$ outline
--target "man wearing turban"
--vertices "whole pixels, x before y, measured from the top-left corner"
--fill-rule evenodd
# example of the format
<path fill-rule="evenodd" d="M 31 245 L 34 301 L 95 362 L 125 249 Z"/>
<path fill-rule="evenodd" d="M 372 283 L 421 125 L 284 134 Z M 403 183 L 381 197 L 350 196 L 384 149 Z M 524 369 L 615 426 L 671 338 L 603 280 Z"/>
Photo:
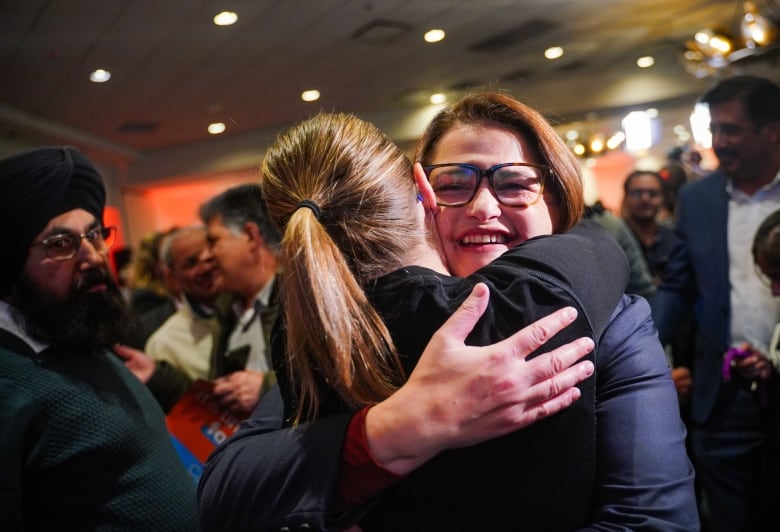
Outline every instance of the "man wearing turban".
<path fill-rule="evenodd" d="M 166 428 L 163 413 L 149 392 L 108 349 L 120 338 L 119 324 L 125 321 L 125 305 L 108 265 L 108 251 L 116 229 L 102 226 L 105 194 L 102 178 L 86 157 L 73 147 L 43 147 L 0 160 L 0 224 L 4 229 L 4 253 L 0 265 L 0 424 L 4 427 L 0 434 L 0 530 L 96 529 L 189 531 L 198 529 L 194 482 L 180 462 Z"/>

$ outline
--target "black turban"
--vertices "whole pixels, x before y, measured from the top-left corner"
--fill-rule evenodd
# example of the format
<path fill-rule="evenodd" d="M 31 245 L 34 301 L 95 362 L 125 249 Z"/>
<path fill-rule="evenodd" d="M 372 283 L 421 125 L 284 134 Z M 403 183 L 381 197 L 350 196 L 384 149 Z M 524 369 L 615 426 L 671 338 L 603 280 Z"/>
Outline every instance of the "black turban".
<path fill-rule="evenodd" d="M 4 258 L 0 263 L 0 296 L 6 295 L 20 274 L 27 256 L 29 246 L 51 219 L 65 212 L 79 208 L 83 209 L 94 215 L 97 220 L 102 222 L 105 199 L 105 191 L 102 178 L 90 161 L 77 148 L 66 147 L 42 147 L 0 160 L 0 227 L 4 228 Z"/>

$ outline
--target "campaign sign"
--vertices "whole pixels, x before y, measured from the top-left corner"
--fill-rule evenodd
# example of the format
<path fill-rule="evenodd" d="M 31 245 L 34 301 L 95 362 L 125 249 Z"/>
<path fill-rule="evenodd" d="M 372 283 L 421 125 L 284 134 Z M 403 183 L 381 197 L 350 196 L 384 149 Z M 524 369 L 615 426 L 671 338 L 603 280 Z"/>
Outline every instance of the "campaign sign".
<path fill-rule="evenodd" d="M 239 419 L 217 405 L 212 396 L 213 383 L 205 380 L 197 380 L 184 396 L 175 404 L 166 417 L 166 423 L 177 451 L 185 466 L 196 481 L 200 478 L 203 465 L 213 450 L 234 433 L 240 423 Z"/>

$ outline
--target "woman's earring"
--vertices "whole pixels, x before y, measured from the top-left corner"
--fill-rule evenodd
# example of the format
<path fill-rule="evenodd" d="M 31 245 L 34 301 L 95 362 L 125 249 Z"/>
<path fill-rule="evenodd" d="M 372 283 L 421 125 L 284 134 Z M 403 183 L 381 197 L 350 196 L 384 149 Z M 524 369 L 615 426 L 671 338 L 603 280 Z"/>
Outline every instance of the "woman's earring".
<path fill-rule="evenodd" d="M 418 192 L 416 197 L 418 202 L 422 202 L 423 200 L 423 198 L 419 192 Z"/>

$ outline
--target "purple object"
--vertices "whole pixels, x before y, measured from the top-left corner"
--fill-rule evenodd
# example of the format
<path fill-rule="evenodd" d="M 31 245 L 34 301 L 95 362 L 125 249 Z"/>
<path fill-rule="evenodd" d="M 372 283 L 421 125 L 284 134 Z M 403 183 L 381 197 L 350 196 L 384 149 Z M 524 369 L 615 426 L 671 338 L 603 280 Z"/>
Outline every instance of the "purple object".
<path fill-rule="evenodd" d="M 728 349 L 723 358 L 722 375 L 724 381 L 729 381 L 732 376 L 732 366 L 735 359 L 748 357 L 750 353 L 749 350 L 736 347 L 732 347 Z M 760 404 L 764 407 L 766 407 L 768 403 L 767 391 L 766 390 L 765 383 L 760 381 L 754 381 L 750 389 L 758 392 Z"/>
<path fill-rule="evenodd" d="M 750 353 L 749 351 L 741 348 L 731 347 L 726 352 L 723 359 L 722 374 L 724 381 L 729 381 L 732 376 L 732 365 L 735 359 L 747 357 Z"/>

